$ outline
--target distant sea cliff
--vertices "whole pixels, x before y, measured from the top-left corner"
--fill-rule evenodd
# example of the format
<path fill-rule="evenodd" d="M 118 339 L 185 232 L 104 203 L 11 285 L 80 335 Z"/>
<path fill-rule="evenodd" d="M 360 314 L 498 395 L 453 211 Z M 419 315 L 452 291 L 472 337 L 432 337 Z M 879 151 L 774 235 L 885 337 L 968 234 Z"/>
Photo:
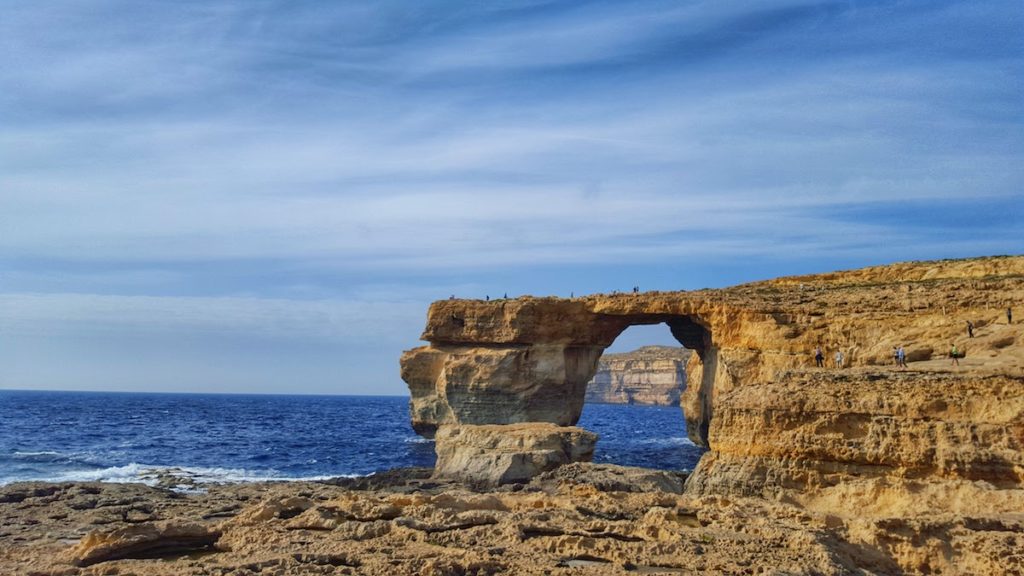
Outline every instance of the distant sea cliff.
<path fill-rule="evenodd" d="M 588 383 L 585 402 L 596 403 L 679 406 L 681 394 L 686 386 L 686 367 L 691 351 L 682 347 L 660 346 L 648 346 L 626 353 L 606 354 L 601 357 L 595 377 Z"/>

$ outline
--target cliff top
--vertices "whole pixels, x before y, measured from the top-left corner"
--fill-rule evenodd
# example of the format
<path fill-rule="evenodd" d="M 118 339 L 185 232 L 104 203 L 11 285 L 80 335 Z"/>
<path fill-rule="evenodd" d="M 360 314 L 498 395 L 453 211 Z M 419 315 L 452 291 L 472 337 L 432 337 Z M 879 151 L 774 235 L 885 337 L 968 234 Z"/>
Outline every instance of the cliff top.
<path fill-rule="evenodd" d="M 945 368 L 942 361 L 954 343 L 969 353 L 964 368 L 983 368 L 1014 373 L 1024 368 L 1015 328 L 1007 324 L 1006 310 L 1024 301 L 1024 256 L 993 256 L 964 259 L 900 263 L 854 270 L 781 278 L 722 288 L 690 291 L 595 294 L 573 298 L 529 297 L 495 301 L 449 300 L 433 303 L 422 339 L 433 343 L 454 344 L 490 343 L 594 345 L 607 346 L 629 325 L 661 323 L 683 318 L 704 327 L 718 346 L 756 350 L 772 349 L 777 354 L 805 356 L 820 345 L 829 353 L 841 348 L 850 366 L 886 364 L 893 346 L 914 348 L 914 361 L 934 361 L 919 368 Z M 700 349 L 694 327 L 679 324 L 679 334 L 693 336 L 688 348 Z M 967 338 L 966 322 L 975 325 L 975 338 Z"/>
<path fill-rule="evenodd" d="M 650 345 L 641 347 L 632 351 L 617 353 L 606 353 L 602 355 L 601 362 L 620 362 L 641 361 L 664 360 L 679 360 L 685 362 L 689 357 L 691 353 L 689 349 L 679 346 Z"/>

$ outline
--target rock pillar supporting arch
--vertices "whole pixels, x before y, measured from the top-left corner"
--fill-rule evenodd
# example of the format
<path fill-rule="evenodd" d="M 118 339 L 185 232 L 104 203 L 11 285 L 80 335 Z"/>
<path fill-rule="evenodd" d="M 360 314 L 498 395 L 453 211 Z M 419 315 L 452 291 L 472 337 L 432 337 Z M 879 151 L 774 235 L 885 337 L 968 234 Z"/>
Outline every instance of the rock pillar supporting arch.
<path fill-rule="evenodd" d="M 687 366 L 687 393 L 682 399 L 682 406 L 687 425 L 688 435 L 696 444 L 705 448 L 710 448 L 709 435 L 715 379 L 718 372 L 718 348 L 714 344 L 710 330 L 697 319 L 688 316 L 672 317 L 666 321 L 674 337 L 685 347 L 695 352 Z"/>

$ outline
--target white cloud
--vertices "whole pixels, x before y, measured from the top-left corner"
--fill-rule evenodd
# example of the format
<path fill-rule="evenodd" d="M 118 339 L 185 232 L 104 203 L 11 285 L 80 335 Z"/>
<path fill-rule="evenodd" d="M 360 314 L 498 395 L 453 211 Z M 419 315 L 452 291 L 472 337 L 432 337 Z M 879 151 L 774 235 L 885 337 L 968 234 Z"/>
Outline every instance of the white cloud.
<path fill-rule="evenodd" d="M 182 335 L 193 338 L 200 336 L 238 339 L 292 340 L 362 347 L 413 341 L 420 328 L 413 320 L 424 315 L 423 303 L 410 301 L 298 300 L 264 298 L 132 296 L 85 294 L 0 294 L 0 333 L 9 336 L 56 336 L 81 335 L 126 337 L 132 335 Z"/>

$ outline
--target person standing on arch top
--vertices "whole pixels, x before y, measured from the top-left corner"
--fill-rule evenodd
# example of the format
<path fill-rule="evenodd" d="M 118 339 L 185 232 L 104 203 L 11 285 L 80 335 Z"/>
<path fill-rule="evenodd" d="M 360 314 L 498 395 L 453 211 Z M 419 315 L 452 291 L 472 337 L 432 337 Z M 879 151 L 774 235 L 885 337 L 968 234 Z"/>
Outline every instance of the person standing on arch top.
<path fill-rule="evenodd" d="M 822 350 L 820 345 L 815 348 L 815 358 L 816 366 L 820 368 L 824 366 L 824 354 Z"/>

